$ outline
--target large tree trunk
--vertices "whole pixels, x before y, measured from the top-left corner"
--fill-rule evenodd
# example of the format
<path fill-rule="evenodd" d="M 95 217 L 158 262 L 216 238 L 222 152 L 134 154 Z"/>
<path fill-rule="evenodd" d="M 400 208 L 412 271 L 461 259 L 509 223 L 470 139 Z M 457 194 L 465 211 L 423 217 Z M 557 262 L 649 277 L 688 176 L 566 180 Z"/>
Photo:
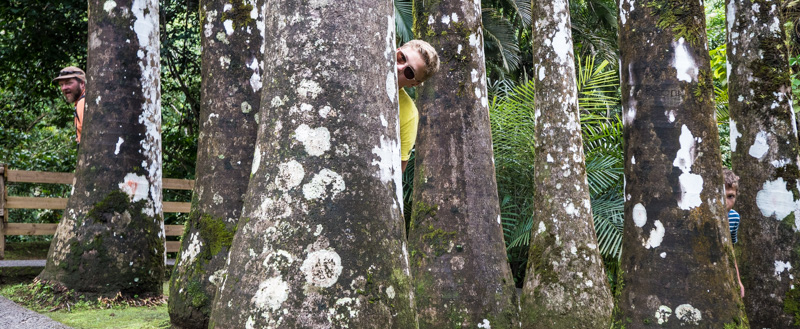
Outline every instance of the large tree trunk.
<path fill-rule="evenodd" d="M 477 327 L 508 328 L 518 326 L 515 290 L 505 252 L 494 168 L 486 84 L 480 4 L 471 2 L 450 0 L 430 3 L 415 2 L 417 34 L 431 43 L 440 55 L 441 63 L 440 73 L 434 76 L 417 89 L 420 114 L 419 135 L 416 150 L 414 197 L 409 240 L 412 255 L 412 267 L 421 328 Z"/>
<path fill-rule="evenodd" d="M 730 101 L 732 162 L 734 170 L 740 177 L 737 201 L 734 208 L 742 215 L 738 234 L 742 253 L 739 264 L 746 289 L 745 305 L 751 325 L 758 328 L 786 328 L 795 326 L 800 300 L 799 282 L 800 256 L 797 252 L 800 226 L 800 195 L 798 163 L 798 144 L 794 113 L 791 106 L 790 73 L 783 36 L 781 13 L 781 1 L 773 0 L 762 1 L 728 0 L 727 5 L 728 26 L 729 94 Z"/>
<path fill-rule="evenodd" d="M 536 98 L 535 112 L 536 126 L 536 142 L 534 220 L 526 274 L 521 301 L 521 317 L 523 328 L 607 328 L 610 322 L 613 303 L 599 250 L 593 223 L 583 150 L 569 12 L 567 0 L 550 2 L 533 1 L 532 13 L 536 20 L 533 29 L 533 51 Z"/>
<path fill-rule="evenodd" d="M 243 204 L 243 197 L 249 181 L 258 126 L 254 118 L 260 107 L 260 96 L 263 62 L 263 1 L 240 1 L 232 6 L 228 0 L 205 0 L 200 4 L 203 18 L 202 55 L 201 126 L 198 149 L 195 187 L 192 207 L 181 247 L 181 253 L 171 276 L 169 310 L 171 323 L 178 328 L 207 328 L 213 299 L 221 279 L 217 271 L 223 270 Z"/>
<path fill-rule="evenodd" d="M 102 0 L 92 0 L 89 4 L 89 30 L 88 77 L 84 130 L 79 152 L 73 192 L 50 247 L 47 264 L 39 278 L 58 283 L 80 292 L 112 296 L 119 292 L 129 296 L 161 293 L 165 262 L 161 185 L 161 157 L 159 73 L 159 30 L 157 1 L 106 2 Z"/>
<path fill-rule="evenodd" d="M 706 44 L 704 11 L 701 2 L 693 0 L 622 2 L 620 9 L 620 45 L 628 45 L 621 48 L 621 76 L 627 184 L 625 191 L 625 221 L 622 257 L 622 292 L 617 305 L 619 309 L 618 319 L 639 326 L 678 328 L 688 325 L 721 329 L 725 324 L 746 321 L 733 270 L 733 258 L 723 201 L 722 168 L 713 102 L 713 87 Z"/>
<path fill-rule="evenodd" d="M 235 236 L 222 286 L 214 302 L 210 327 L 218 328 L 271 327 L 276 328 L 327 327 L 374 328 L 415 328 L 416 322 L 401 212 L 402 198 L 397 116 L 398 100 L 395 64 L 394 21 L 391 1 L 360 0 L 343 2 L 294 1 L 268 1 L 266 9 L 266 38 L 265 72 L 269 72 L 261 104 L 261 117 L 252 174 L 241 219 Z"/>

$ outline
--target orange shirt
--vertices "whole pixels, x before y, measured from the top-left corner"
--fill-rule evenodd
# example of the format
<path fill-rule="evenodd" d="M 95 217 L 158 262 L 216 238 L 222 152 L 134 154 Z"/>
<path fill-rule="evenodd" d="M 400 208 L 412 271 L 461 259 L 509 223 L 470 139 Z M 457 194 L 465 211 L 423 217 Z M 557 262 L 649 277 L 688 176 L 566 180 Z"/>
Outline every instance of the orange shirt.
<path fill-rule="evenodd" d="M 76 130 L 76 141 L 80 144 L 82 128 L 82 123 L 84 118 L 85 96 L 85 90 L 76 103 L 75 108 L 74 118 L 74 122 Z"/>

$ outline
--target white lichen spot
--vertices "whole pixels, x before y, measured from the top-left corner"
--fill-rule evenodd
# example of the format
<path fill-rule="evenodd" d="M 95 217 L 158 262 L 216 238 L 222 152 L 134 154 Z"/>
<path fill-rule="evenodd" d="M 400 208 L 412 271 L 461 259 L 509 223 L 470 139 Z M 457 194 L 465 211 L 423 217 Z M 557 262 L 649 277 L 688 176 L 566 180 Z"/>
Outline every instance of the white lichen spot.
<path fill-rule="evenodd" d="M 322 169 L 319 173 L 314 176 L 311 181 L 303 186 L 302 190 L 306 200 L 311 200 L 324 198 L 328 196 L 328 186 L 330 186 L 330 195 L 331 199 L 335 198 L 339 193 L 345 190 L 345 184 L 342 176 L 328 169 Z"/>
<path fill-rule="evenodd" d="M 332 110 L 330 106 L 323 106 L 318 112 L 319 115 L 323 118 L 327 118 L 327 117 L 331 110 Z"/>
<path fill-rule="evenodd" d="M 666 254 L 667 256 L 666 252 L 662 252 L 661 254 L 660 252 L 660 257 L 662 258 L 666 258 Z"/>
<path fill-rule="evenodd" d="M 549 163 L 553 163 L 554 161 L 554 159 L 551 154 L 547 154 L 546 159 L 547 162 Z"/>
<path fill-rule="evenodd" d="M 216 205 L 221 205 L 223 202 L 224 201 L 222 196 L 215 192 L 213 196 L 212 197 L 213 203 Z"/>
<path fill-rule="evenodd" d="M 730 144 L 731 152 L 736 152 L 737 146 L 737 139 L 743 135 L 738 131 L 738 130 L 736 122 L 732 119 L 731 118 L 729 123 L 730 131 Z"/>
<path fill-rule="evenodd" d="M 318 83 L 312 80 L 303 79 L 300 83 L 297 89 L 298 96 L 314 99 L 316 99 L 323 90 Z M 397 90 L 394 91 L 397 92 Z"/>
<path fill-rule="evenodd" d="M 672 309 L 667 306 L 663 305 L 661 305 L 655 313 L 655 316 L 657 320 L 660 325 L 665 323 L 668 322 L 668 318 L 672 315 Z"/>
<path fill-rule="evenodd" d="M 386 184 L 392 181 L 395 183 L 397 198 L 396 200 L 403 200 L 402 195 L 402 177 L 400 157 L 400 146 L 397 140 L 384 138 L 383 134 L 380 138 L 380 146 L 373 147 L 372 151 L 379 159 L 372 159 L 372 165 L 378 165 L 378 170 L 376 173 L 377 177 L 385 184 Z"/>
<path fill-rule="evenodd" d="M 288 299 L 289 285 L 279 276 L 270 278 L 265 281 L 260 283 L 258 290 L 252 298 L 251 300 L 259 309 L 266 310 L 268 309 L 274 311 L 280 308 L 282 303 Z"/>
<path fill-rule="evenodd" d="M 330 141 L 330 133 L 326 127 L 320 127 L 313 129 L 305 124 L 301 124 L 295 131 L 295 139 L 303 144 L 306 152 L 310 155 L 315 156 L 320 156 L 330 149 L 331 146 Z"/>
<path fill-rule="evenodd" d="M 124 178 L 122 183 L 118 184 L 119 188 L 130 197 L 132 202 L 143 200 L 147 198 L 149 189 L 150 189 L 149 182 L 145 176 L 128 173 Z"/>
<path fill-rule="evenodd" d="M 193 232 L 190 237 L 190 241 L 189 245 L 186 250 L 180 253 L 181 258 L 179 262 L 181 264 L 192 264 L 199 253 L 202 245 L 202 241 L 200 241 L 198 232 Z"/>
<path fill-rule="evenodd" d="M 451 20 L 455 23 L 457 23 L 459 20 L 459 18 L 457 14 L 456 13 L 452 13 L 451 16 Z"/>
<path fill-rule="evenodd" d="M 689 50 L 684 38 L 682 36 L 677 42 L 673 42 L 673 46 L 675 50 L 673 65 L 677 72 L 677 80 L 688 82 L 690 83 L 697 80 L 699 70 Z"/>
<path fill-rule="evenodd" d="M 387 127 L 388 126 L 388 122 L 383 114 L 380 114 L 379 118 L 380 118 L 381 123 L 383 127 Z"/>
<path fill-rule="evenodd" d="M 278 107 L 284 105 L 284 103 L 279 96 L 274 96 L 270 103 L 273 108 Z"/>
<path fill-rule="evenodd" d="M 334 250 L 319 250 L 308 254 L 307 258 L 303 262 L 301 269 L 305 276 L 306 282 L 315 286 L 325 288 L 329 287 L 336 283 L 342 271 L 341 260 L 340 256 Z"/>
<path fill-rule="evenodd" d="M 394 290 L 393 286 L 389 286 L 386 290 L 387 297 L 390 299 L 394 299 L 395 295 L 395 288 Z"/>
<path fill-rule="evenodd" d="M 490 321 L 487 319 L 483 319 L 482 322 L 477 324 L 477 327 L 483 329 L 491 329 Z"/>
<path fill-rule="evenodd" d="M 646 209 L 641 203 L 637 203 L 633 208 L 632 213 L 632 215 L 634 222 L 637 227 L 642 227 L 646 224 L 647 220 L 647 214 Z"/>
<path fill-rule="evenodd" d="M 451 266 L 451 270 L 456 271 L 458 271 L 463 269 L 465 264 L 465 260 L 464 257 L 458 256 L 454 256 L 450 261 Z"/>
<path fill-rule="evenodd" d="M 457 48 L 457 54 L 461 54 L 462 49 L 463 51 L 463 47 L 460 43 Z"/>
<path fill-rule="evenodd" d="M 256 145 L 255 149 L 254 154 L 251 172 L 251 175 L 255 174 L 255 173 L 260 165 L 261 157 L 261 150 L 259 145 Z"/>
<path fill-rule="evenodd" d="M 441 20 L 442 24 L 447 25 L 449 26 L 451 18 L 447 15 L 443 15 Z"/>
<path fill-rule="evenodd" d="M 111 13 L 112 10 L 117 6 L 116 2 L 112 0 L 109 0 L 104 3 L 103 8 L 107 13 Z"/>
<path fill-rule="evenodd" d="M 793 268 L 792 267 L 789 261 L 785 262 L 777 260 L 774 263 L 775 267 L 774 274 L 778 279 L 779 282 L 781 279 L 779 275 L 785 271 L 789 271 Z"/>
<path fill-rule="evenodd" d="M 683 304 L 678 306 L 675 310 L 675 314 L 677 318 L 687 324 L 697 325 L 702 319 L 701 312 L 689 304 Z"/>
<path fill-rule="evenodd" d="M 245 101 L 241 103 L 241 111 L 246 114 L 251 112 L 252 110 L 252 106 L 247 102 Z"/>
<path fill-rule="evenodd" d="M 654 225 L 656 227 L 651 230 L 649 238 L 645 241 L 643 241 L 643 246 L 647 249 L 659 247 L 663 240 L 665 234 L 665 230 L 663 225 L 659 220 L 655 220 Z"/>
<path fill-rule="evenodd" d="M 117 155 L 119 154 L 120 148 L 124 141 L 122 138 L 123 137 L 118 137 L 118 140 L 116 144 L 114 154 Z"/>
<path fill-rule="evenodd" d="M 290 189 L 299 185 L 302 181 L 305 174 L 303 166 L 297 160 L 291 160 L 291 161 L 278 165 L 278 173 L 275 178 L 275 183 L 278 188 L 284 191 L 288 191 Z"/>
<path fill-rule="evenodd" d="M 759 131 L 756 136 L 753 145 L 749 149 L 749 155 L 760 160 L 764 157 L 769 150 L 769 146 L 767 140 L 767 133 L 764 131 Z"/>

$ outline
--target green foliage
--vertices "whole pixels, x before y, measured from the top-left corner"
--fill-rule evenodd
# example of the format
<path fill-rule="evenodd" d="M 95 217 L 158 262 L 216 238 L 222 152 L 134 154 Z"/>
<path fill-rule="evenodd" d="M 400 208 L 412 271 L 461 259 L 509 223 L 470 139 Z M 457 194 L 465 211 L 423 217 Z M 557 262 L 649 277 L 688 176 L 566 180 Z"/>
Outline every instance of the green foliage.
<path fill-rule="evenodd" d="M 396 41 L 398 47 L 414 38 L 414 34 L 412 30 L 413 22 L 413 0 L 393 0 L 394 5 L 396 32 Z"/>
<path fill-rule="evenodd" d="M 490 82 L 490 93 L 494 96 L 490 109 L 490 113 L 498 190 L 501 202 L 501 216 L 509 260 L 517 283 L 524 277 L 533 221 L 533 167 L 535 159 L 534 83 L 530 81 L 517 86 L 506 80 Z M 604 257 L 618 258 L 621 249 L 623 214 L 622 181 L 623 172 L 622 125 L 618 115 L 618 76 L 606 60 L 597 64 L 594 57 L 583 58 L 578 67 L 578 85 L 586 164 L 595 225 L 601 253 Z"/>

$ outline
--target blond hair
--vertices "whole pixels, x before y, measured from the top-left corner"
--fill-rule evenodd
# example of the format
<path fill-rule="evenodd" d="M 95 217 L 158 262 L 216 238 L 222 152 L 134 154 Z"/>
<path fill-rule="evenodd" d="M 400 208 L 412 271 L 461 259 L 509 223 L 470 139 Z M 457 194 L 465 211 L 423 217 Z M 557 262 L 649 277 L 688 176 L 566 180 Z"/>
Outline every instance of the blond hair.
<path fill-rule="evenodd" d="M 426 71 L 424 79 L 426 80 L 438 72 L 440 63 L 438 55 L 435 49 L 428 43 L 422 40 L 416 39 L 407 42 L 400 47 L 402 49 L 412 49 L 418 52 L 425 63 Z"/>
<path fill-rule="evenodd" d="M 728 189 L 734 189 L 738 190 L 738 182 L 740 178 L 740 177 L 735 174 L 734 172 L 729 169 L 725 168 L 723 168 L 723 172 L 725 184 L 725 188 Z"/>

